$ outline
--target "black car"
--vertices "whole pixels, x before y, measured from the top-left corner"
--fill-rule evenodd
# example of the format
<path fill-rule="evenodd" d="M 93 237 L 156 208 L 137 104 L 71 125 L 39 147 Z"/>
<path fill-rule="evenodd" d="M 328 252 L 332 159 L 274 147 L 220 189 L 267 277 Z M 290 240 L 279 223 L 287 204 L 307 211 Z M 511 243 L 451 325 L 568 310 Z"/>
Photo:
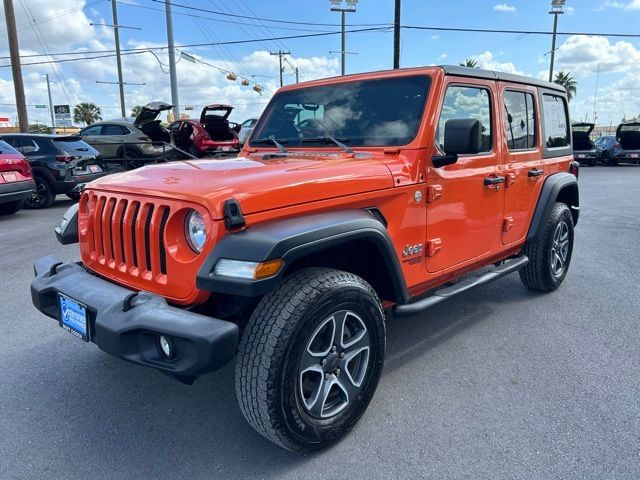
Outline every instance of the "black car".
<path fill-rule="evenodd" d="M 599 155 L 595 145 L 590 138 L 590 135 L 594 128 L 594 123 L 572 123 L 572 134 L 574 158 L 582 165 L 595 166 Z"/>
<path fill-rule="evenodd" d="M 619 159 L 620 162 L 636 163 L 640 163 L 640 121 L 628 121 L 622 123 L 617 127 L 616 134 L 617 141 L 619 141 L 623 151 Z"/>
<path fill-rule="evenodd" d="M 5 141 L 25 156 L 31 165 L 36 185 L 36 191 L 32 197 L 26 201 L 26 207 L 31 208 L 46 208 L 52 205 L 57 194 L 66 194 L 69 198 L 77 200 L 84 185 L 89 182 L 106 174 L 106 170 L 101 156 L 97 150 L 75 136 L 65 136 L 34 134 L 8 134 L 0 135 L 0 139 Z"/>
<path fill-rule="evenodd" d="M 599 160 L 605 165 L 617 165 L 621 156 L 622 156 L 624 152 L 620 144 L 614 136 L 601 136 L 594 142 L 599 154 Z"/>

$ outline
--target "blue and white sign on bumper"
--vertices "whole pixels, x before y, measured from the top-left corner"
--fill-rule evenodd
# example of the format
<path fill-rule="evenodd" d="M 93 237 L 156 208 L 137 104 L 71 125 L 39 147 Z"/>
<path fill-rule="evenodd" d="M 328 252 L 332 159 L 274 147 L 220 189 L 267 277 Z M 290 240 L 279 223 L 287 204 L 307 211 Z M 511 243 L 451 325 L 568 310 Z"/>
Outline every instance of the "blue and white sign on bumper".
<path fill-rule="evenodd" d="M 60 309 L 60 326 L 67 331 L 75 336 L 89 342 L 88 328 L 87 323 L 86 307 L 78 302 L 62 294 L 58 294 Z"/>

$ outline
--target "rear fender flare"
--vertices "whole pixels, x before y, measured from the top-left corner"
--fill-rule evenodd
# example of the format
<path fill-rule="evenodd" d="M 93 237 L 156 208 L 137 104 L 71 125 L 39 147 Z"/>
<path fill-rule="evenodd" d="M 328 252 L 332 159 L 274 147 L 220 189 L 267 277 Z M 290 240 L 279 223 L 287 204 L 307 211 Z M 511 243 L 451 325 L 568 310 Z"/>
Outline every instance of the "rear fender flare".
<path fill-rule="evenodd" d="M 575 225 L 577 224 L 579 215 L 579 194 L 577 178 L 573 174 L 561 172 L 551 175 L 546 179 L 541 191 L 530 225 L 527 237 L 527 242 L 533 242 L 538 241 L 542 234 L 545 223 L 555 203 L 560 200 L 567 203 L 571 211 Z"/>

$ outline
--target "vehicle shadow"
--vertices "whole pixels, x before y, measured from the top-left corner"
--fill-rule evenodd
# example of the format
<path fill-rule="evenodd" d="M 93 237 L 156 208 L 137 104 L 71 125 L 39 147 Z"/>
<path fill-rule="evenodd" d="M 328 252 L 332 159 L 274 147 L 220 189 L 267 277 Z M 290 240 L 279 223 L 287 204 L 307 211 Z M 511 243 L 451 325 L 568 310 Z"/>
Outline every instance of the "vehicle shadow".
<path fill-rule="evenodd" d="M 298 455 L 281 450 L 253 431 L 245 421 L 237 405 L 234 387 L 234 367 L 232 363 L 217 372 L 202 377 L 192 386 L 183 385 L 161 374 L 111 357 L 90 345 L 86 345 L 60 330 L 22 354 L 15 367 L 2 369 L 10 375 L 3 380 L 14 388 L 7 402 L 5 412 L 16 412 L 13 426 L 15 441 L 29 437 L 29 445 L 16 444 L 14 448 L 23 451 L 24 462 L 45 467 L 53 479 L 58 473 L 67 478 L 106 477 L 121 478 L 162 476 L 168 478 L 275 478 L 305 462 L 320 462 L 331 450 L 313 455 Z M 533 299 L 537 296 L 521 286 L 517 276 L 511 276 L 438 306 L 421 315 L 404 319 L 389 319 L 387 361 L 383 375 L 401 375 L 404 366 L 417 362 L 431 349 L 445 343 L 459 333 L 479 322 L 489 319 L 496 308 Z M 358 444 L 356 431 L 344 441 Z M 65 465 L 65 471 L 55 472 L 50 465 Z M 55 329 L 55 323 L 43 323 L 42 329 Z M 44 472 L 34 471 L 36 478 Z"/>

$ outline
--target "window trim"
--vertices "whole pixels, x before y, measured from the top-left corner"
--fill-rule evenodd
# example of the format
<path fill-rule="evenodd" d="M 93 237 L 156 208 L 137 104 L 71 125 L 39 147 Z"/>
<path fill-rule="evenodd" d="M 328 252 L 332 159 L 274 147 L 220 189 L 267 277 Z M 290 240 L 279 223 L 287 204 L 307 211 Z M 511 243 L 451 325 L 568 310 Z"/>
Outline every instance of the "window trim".
<path fill-rule="evenodd" d="M 505 88 L 502 92 L 502 103 L 506 108 L 505 100 L 505 96 L 506 92 L 521 93 L 525 95 L 525 109 L 526 107 L 526 95 L 529 94 L 532 100 L 534 116 L 534 120 L 538 118 L 538 109 L 536 105 L 535 96 L 533 92 L 526 90 L 522 90 L 511 88 Z M 538 143 L 539 137 L 537 130 L 537 125 L 534 125 L 534 143 L 533 147 L 522 148 L 518 149 L 513 149 L 509 148 L 509 141 L 505 134 L 505 138 L 507 142 L 507 152 L 511 153 L 528 152 L 537 150 L 539 147 Z M 528 116 L 527 119 L 528 122 Z"/>
<path fill-rule="evenodd" d="M 543 151 L 543 159 L 549 159 L 558 157 L 571 155 L 573 152 L 573 142 L 570 127 L 571 122 L 566 95 L 554 90 L 543 88 L 538 88 L 538 102 L 541 108 L 541 113 L 540 117 L 542 121 L 541 130 L 544 140 L 541 144 Z M 565 117 L 567 120 L 567 126 L 568 144 L 565 146 L 547 148 L 546 135 L 546 122 L 544 117 L 545 113 L 544 100 L 545 95 L 555 96 L 563 100 L 565 111 Z"/>
<path fill-rule="evenodd" d="M 434 144 L 436 148 L 441 154 L 445 154 L 439 143 L 439 126 L 445 99 L 449 88 L 454 87 L 474 88 L 488 92 L 489 108 L 491 132 L 491 149 L 486 151 L 479 152 L 475 154 L 458 155 L 461 157 L 472 157 L 489 156 L 495 153 L 495 137 L 493 133 L 494 128 L 494 107 L 495 103 L 493 100 L 491 88 L 483 84 L 463 83 L 455 82 L 451 82 L 445 85 L 446 87 L 440 103 L 434 138 Z"/>
<path fill-rule="evenodd" d="M 85 135 L 94 136 L 100 136 L 102 131 L 102 125 L 89 125 L 80 131 L 79 134 L 81 136 Z M 92 128 L 98 128 L 98 134 L 87 134 L 86 131 L 87 130 L 91 129 Z"/>
<path fill-rule="evenodd" d="M 99 136 L 107 136 L 111 137 L 118 136 L 122 136 L 129 135 L 131 132 L 127 127 L 119 124 L 113 123 L 115 124 L 102 124 Z M 115 127 L 121 128 L 119 129 L 129 132 L 127 133 L 111 134 L 107 134 L 103 133 L 106 128 L 109 127 Z"/>

